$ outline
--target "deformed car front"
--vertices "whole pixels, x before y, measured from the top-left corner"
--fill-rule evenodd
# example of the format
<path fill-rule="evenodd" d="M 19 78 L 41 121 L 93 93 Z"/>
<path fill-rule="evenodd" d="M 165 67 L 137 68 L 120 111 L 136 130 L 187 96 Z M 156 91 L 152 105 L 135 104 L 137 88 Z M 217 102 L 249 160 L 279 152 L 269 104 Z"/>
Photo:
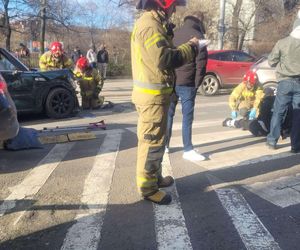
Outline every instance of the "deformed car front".
<path fill-rule="evenodd" d="M 7 83 L 8 89 L 17 108 L 18 113 L 40 113 L 45 112 L 50 118 L 64 118 L 69 116 L 78 110 L 78 101 L 76 96 L 75 85 L 72 71 L 65 69 L 49 71 L 43 71 L 31 70 L 25 65 L 5 49 L 0 48 L 0 71 Z"/>

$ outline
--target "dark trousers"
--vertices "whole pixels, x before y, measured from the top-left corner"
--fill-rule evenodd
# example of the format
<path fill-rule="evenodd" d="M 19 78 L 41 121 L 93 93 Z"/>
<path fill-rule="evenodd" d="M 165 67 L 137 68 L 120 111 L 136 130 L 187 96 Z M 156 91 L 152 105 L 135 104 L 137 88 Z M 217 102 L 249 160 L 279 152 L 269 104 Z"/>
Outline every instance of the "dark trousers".
<path fill-rule="evenodd" d="M 277 92 L 273 108 L 273 113 L 271 121 L 270 129 L 270 133 L 268 134 L 267 139 L 268 143 L 274 145 L 276 144 L 280 136 L 281 127 L 283 123 L 284 117 L 289 105 L 292 104 L 293 109 L 292 120 L 292 126 L 290 138 L 291 138 L 291 147 L 294 149 L 300 149 L 300 88 L 300 78 L 293 78 L 280 81 L 278 85 Z"/>
<path fill-rule="evenodd" d="M 193 149 L 192 138 L 192 125 L 194 117 L 194 108 L 197 89 L 193 87 L 183 86 L 175 86 L 175 92 L 176 98 L 172 98 L 169 109 L 168 115 L 167 134 L 167 138 L 166 145 L 169 146 L 170 139 L 172 134 L 173 119 L 175 114 L 176 107 L 179 97 L 181 101 L 183 119 L 182 124 L 182 136 L 184 148 L 184 151 L 188 151 Z"/>

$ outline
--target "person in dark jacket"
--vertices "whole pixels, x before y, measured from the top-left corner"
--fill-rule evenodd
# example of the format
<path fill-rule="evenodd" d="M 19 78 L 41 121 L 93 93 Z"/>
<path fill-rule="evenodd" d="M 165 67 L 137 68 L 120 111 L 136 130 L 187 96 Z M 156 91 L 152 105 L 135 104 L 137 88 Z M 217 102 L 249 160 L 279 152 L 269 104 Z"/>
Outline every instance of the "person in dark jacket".
<path fill-rule="evenodd" d="M 71 59 L 72 59 L 74 65 L 76 65 L 77 62 L 79 58 L 83 56 L 83 55 L 78 46 L 76 46 L 73 51 L 71 55 Z"/>
<path fill-rule="evenodd" d="M 107 65 L 109 60 L 109 55 L 107 50 L 105 44 L 102 44 L 99 51 L 98 51 L 97 55 L 97 59 L 99 71 L 100 74 L 103 79 L 107 79 L 106 78 Z"/>
<path fill-rule="evenodd" d="M 166 146 L 166 152 L 169 152 L 169 144 L 172 132 L 173 116 L 174 118 L 177 103 L 179 98 L 181 102 L 183 118 L 182 125 L 182 134 L 184 149 L 183 158 L 192 161 L 200 161 L 205 160 L 204 156 L 194 150 L 192 142 L 192 126 L 194 115 L 194 109 L 196 94 L 198 89 L 201 84 L 206 72 L 207 56 L 207 49 L 205 45 L 199 52 L 193 61 L 184 65 L 176 70 L 176 81 L 175 90 L 170 105 L 168 115 L 167 137 Z M 191 15 L 184 18 L 184 25 L 174 32 L 174 45 L 177 46 L 188 41 L 192 37 L 196 37 L 199 39 L 204 39 L 205 30 L 202 21 L 195 15 Z"/>

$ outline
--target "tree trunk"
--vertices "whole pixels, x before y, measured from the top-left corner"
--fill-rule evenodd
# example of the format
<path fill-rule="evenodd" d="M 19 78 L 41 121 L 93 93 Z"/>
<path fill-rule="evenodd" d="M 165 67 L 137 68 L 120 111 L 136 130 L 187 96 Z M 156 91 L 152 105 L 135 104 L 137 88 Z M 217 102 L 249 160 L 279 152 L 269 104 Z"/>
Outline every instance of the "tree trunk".
<path fill-rule="evenodd" d="M 46 0 L 41 0 L 41 5 L 40 9 L 41 17 L 41 31 L 40 36 L 41 34 L 40 41 L 40 52 L 42 55 L 45 51 L 44 45 L 45 41 L 46 24 Z"/>
<path fill-rule="evenodd" d="M 8 10 L 9 0 L 4 0 L 4 29 L 6 49 L 9 50 L 10 50 L 11 36 L 11 30 L 10 23 L 9 14 Z"/>
<path fill-rule="evenodd" d="M 238 49 L 239 43 L 239 17 L 243 0 L 237 0 L 235 5 L 234 6 L 233 14 L 232 19 L 232 25 L 231 30 L 232 28 L 230 42 L 232 50 L 233 49 Z"/>

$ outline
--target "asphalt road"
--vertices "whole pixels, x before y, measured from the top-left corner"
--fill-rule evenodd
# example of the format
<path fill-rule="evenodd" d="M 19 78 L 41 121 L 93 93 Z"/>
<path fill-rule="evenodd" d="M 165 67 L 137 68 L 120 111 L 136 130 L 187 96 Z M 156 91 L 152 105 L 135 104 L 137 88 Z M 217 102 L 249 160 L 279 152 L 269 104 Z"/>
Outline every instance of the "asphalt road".
<path fill-rule="evenodd" d="M 300 154 L 290 154 L 289 138 L 279 142 L 279 150 L 272 150 L 265 147 L 265 138 L 254 138 L 246 131 L 221 127 L 221 123 L 230 111 L 227 104 L 228 92 L 212 97 L 197 96 L 193 140 L 196 149 L 207 157 L 206 161 L 198 163 L 182 160 L 181 121 L 181 113 L 179 104 L 175 121 L 170 153 L 165 155 L 163 163 L 164 173 L 174 175 L 175 185 L 167 190 L 172 193 L 173 201 L 170 206 L 157 206 L 142 200 L 136 192 L 135 179 L 136 147 L 136 113 L 130 101 L 131 85 L 130 80 L 109 80 L 105 83 L 103 95 L 115 104 L 112 108 L 81 112 L 78 116 L 63 120 L 51 120 L 41 116 L 23 116 L 21 122 L 23 126 L 39 129 L 60 126 L 73 126 L 86 124 L 104 119 L 108 129 L 93 131 L 97 139 L 44 145 L 44 149 L 38 149 L 14 152 L 0 150 L 0 249 L 157 249 L 299 249 L 300 239 L 300 164 Z"/>

